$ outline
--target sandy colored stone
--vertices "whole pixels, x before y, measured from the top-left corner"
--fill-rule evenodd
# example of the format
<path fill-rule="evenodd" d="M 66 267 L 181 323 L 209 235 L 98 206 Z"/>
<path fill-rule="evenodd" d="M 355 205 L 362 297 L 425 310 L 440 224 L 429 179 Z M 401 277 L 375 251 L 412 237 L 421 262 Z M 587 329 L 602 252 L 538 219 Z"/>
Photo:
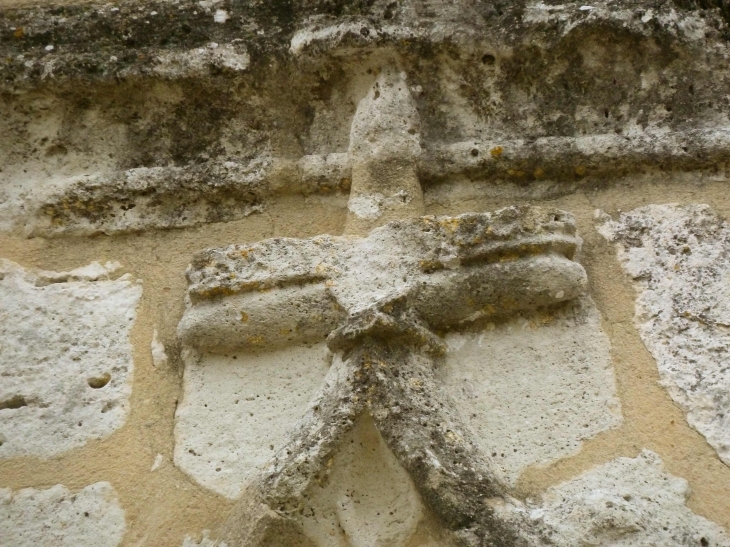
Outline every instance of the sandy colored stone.
<path fill-rule="evenodd" d="M 89 440 L 107 437 L 124 424 L 129 410 L 133 364 L 129 338 L 142 288 L 128 275 L 109 280 L 110 269 L 97 263 L 69 272 L 30 272 L 7 260 L 0 260 L 0 374 L 4 380 L 0 384 L 0 458 L 27 455 L 49 457 L 84 444 Z"/>
<path fill-rule="evenodd" d="M 495 472 L 506 483 L 514 485 L 522 470 L 533 464 L 545 465 L 555 460 L 575 454 L 581 449 L 582 441 L 619 425 L 622 420 L 610 355 L 610 343 L 602 328 L 598 311 L 590 298 L 583 298 L 576 303 L 554 313 L 519 317 L 498 325 L 490 324 L 482 332 L 449 334 L 446 339 L 449 347 L 443 366 L 439 368 L 439 376 L 484 451 L 491 454 Z"/>
<path fill-rule="evenodd" d="M 75 494 L 61 484 L 46 489 L 27 488 L 14 492 L 8 488 L 0 489 L 0 544 L 15 547 L 116 547 L 121 543 L 125 530 L 125 516 L 112 486 L 107 482 L 100 482 L 87 486 Z"/>
<path fill-rule="evenodd" d="M 210 538 L 210 530 L 204 530 L 201 537 L 200 541 L 195 540 L 192 536 L 186 536 L 182 544 L 182 547 L 227 547 L 227 544 L 224 542 L 219 542 Z"/>
<path fill-rule="evenodd" d="M 730 227 L 706 205 L 652 205 L 621 214 L 616 221 L 606 220 L 600 231 L 619 246 L 619 257 L 626 273 L 635 281 L 638 292 L 635 321 L 643 341 L 656 360 L 662 385 L 666 387 L 673 399 L 684 410 L 688 423 L 703 435 L 725 463 L 730 465 L 730 370 L 727 365 L 727 352 L 730 345 Z"/>
<path fill-rule="evenodd" d="M 690 492 L 687 482 L 666 472 L 659 457 L 651 451 L 644 450 L 637 458 L 619 458 L 591 470 L 572 480 L 550 489 L 546 492 L 541 503 L 507 505 L 499 509 L 506 515 L 513 511 L 515 522 L 521 521 L 525 536 L 530 537 L 531 544 L 542 545 L 548 543 L 557 547 L 591 546 L 642 547 L 688 547 L 703 546 L 726 547 L 730 545 L 730 536 L 718 525 L 693 513 L 685 504 Z"/>

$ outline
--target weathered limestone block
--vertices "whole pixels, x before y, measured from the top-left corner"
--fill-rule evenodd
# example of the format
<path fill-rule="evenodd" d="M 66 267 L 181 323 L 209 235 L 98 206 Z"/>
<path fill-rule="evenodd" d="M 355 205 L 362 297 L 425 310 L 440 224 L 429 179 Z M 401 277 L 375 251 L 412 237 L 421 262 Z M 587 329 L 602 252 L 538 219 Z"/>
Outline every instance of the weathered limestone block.
<path fill-rule="evenodd" d="M 319 0 L 272 2 L 130 0 L 119 6 L 101 3 L 5 8 L 0 15 L 0 87 L 6 98 L 0 106 L 0 229 L 37 235 L 107 233 L 228 221 L 265 209 L 277 194 L 346 191 L 351 177 L 411 180 L 406 194 L 418 193 L 418 176 L 426 189 L 433 183 L 462 179 L 495 182 L 490 191 L 509 194 L 507 181 L 531 193 L 525 182 L 549 181 L 552 194 L 568 192 L 586 178 L 632 174 L 660 164 L 674 170 L 711 169 L 728 161 L 727 105 L 721 100 L 726 88 L 727 27 L 730 11 L 720 0 L 623 0 L 593 2 L 590 6 L 570 0 L 554 4 L 533 0 L 490 2 L 413 0 L 364 2 Z M 364 166 L 361 146 L 347 141 L 358 102 L 375 103 L 374 82 L 403 83 L 414 93 L 411 106 L 402 110 L 408 90 L 402 85 L 395 114 L 379 121 L 364 107 L 360 114 L 383 136 L 404 120 L 402 140 L 381 139 L 381 151 L 399 153 Z M 352 202 L 354 210 L 368 215 L 418 204 L 381 192 L 372 192 Z"/>
<path fill-rule="evenodd" d="M 88 440 L 104 438 L 123 425 L 129 409 L 133 364 L 129 337 L 142 289 L 128 274 L 113 280 L 108 278 L 115 265 L 102 266 L 97 263 L 68 272 L 30 272 L 7 260 L 0 260 L 0 411 L 0 458 L 27 455 L 48 457 L 85 444 Z"/>
<path fill-rule="evenodd" d="M 571 215 L 559 210 L 512 206 L 492 213 L 467 214 L 456 217 L 423 217 L 388 223 L 362 238 L 322 236 L 308 239 L 275 238 L 252 245 L 237 245 L 199 252 L 188 270 L 188 301 L 178 332 L 187 351 L 210 355 L 207 361 L 215 367 L 218 354 L 266 349 L 271 357 L 251 359 L 243 376 L 266 386 L 266 367 L 281 367 L 280 348 L 324 341 L 334 354 L 325 379 L 287 433 L 280 448 L 270 443 L 268 460 L 264 436 L 252 427 L 245 449 L 266 461 L 251 470 L 247 488 L 220 538 L 232 545 L 265 545 L 274 537 L 289 545 L 336 544 L 346 541 L 363 546 L 399 544 L 415 533 L 422 520 L 423 507 L 428 507 L 448 539 L 462 545 L 485 545 L 497 538 L 512 543 L 519 539 L 495 517 L 487 501 L 505 490 L 494 474 L 489 453 L 481 449 L 436 373 L 447 345 L 434 331 L 448 331 L 485 318 L 502 318 L 550 308 L 586 294 L 586 272 L 573 258 L 580 244 Z M 347 439 L 354 427 L 368 414 L 388 450 L 381 462 L 392 478 L 388 487 L 372 490 L 348 512 L 342 512 L 340 485 L 326 486 L 336 458 L 348 460 Z M 378 511 L 378 504 L 391 505 L 402 498 L 400 517 L 392 522 Z M 339 481 L 359 491 L 366 481 L 356 473 Z M 285 394 L 278 392 L 266 408 L 252 398 L 256 412 L 278 407 Z M 412 484 L 420 496 L 410 496 Z"/>
<path fill-rule="evenodd" d="M 420 136 L 420 117 L 407 82 L 405 73 L 389 66 L 382 71 L 375 83 L 358 105 L 352 124 L 350 134 L 349 156 L 352 166 L 352 185 L 348 205 L 349 213 L 345 233 L 365 234 L 371 229 L 388 221 L 423 215 L 425 212 L 422 191 L 417 174 L 416 163 L 421 153 Z"/>
<path fill-rule="evenodd" d="M 125 518 L 113 488 L 108 482 L 97 482 L 74 494 L 61 484 L 45 490 L 29 488 L 14 492 L 8 488 L 0 489 L 0 544 L 15 547 L 116 547 L 120 544 L 125 531 Z"/>
<path fill-rule="evenodd" d="M 558 547 L 592 546 L 651 547 L 690 547 L 703 546 L 730 547 L 730 535 L 719 526 L 693 513 L 685 504 L 690 492 L 687 482 L 666 472 L 659 457 L 646 449 L 637 458 L 620 458 L 590 470 L 576 478 L 548 490 L 540 503 L 505 505 L 499 510 L 507 517 L 511 512 L 514 520 L 522 523 L 520 527 L 535 545 L 554 545 Z"/>
<path fill-rule="evenodd" d="M 707 205 L 652 205 L 621 214 L 617 221 L 606 221 L 599 230 L 610 240 L 618 243 L 620 261 L 628 275 L 635 281 L 638 292 L 635 319 L 641 338 L 657 362 L 661 382 L 673 399 L 684 410 L 688 423 L 703 435 L 725 463 L 730 465 L 730 370 L 727 365 L 730 340 L 730 226 L 715 215 Z"/>
<path fill-rule="evenodd" d="M 439 375 L 483 451 L 492 454 L 494 472 L 505 483 L 514 484 L 523 468 L 535 464 L 545 464 L 577 453 L 581 447 L 581 441 L 620 424 L 622 420 L 610 355 L 610 343 L 600 324 L 600 316 L 591 299 L 586 297 L 554 312 L 515 318 L 477 333 L 450 333 L 446 339 L 449 346 L 443 366 L 439 368 Z"/>
<path fill-rule="evenodd" d="M 229 355 L 206 354 L 198 355 L 190 354 L 185 357 L 183 396 L 176 412 L 175 433 L 175 464 L 201 484 L 231 499 L 237 498 L 248 480 L 284 445 L 294 424 L 304 413 L 307 406 L 321 384 L 329 367 L 329 353 L 325 345 L 321 343 L 311 347 L 297 346 L 259 353 L 240 352 Z"/>

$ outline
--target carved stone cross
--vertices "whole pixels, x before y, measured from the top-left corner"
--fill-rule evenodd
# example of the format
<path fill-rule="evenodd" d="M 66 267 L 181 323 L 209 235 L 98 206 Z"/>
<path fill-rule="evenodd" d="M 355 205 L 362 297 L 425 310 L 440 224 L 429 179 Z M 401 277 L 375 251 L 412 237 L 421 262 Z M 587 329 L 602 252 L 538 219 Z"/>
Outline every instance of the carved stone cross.
<path fill-rule="evenodd" d="M 488 501 L 504 492 L 490 470 L 489 459 L 478 448 L 433 374 L 445 347 L 438 333 L 487 317 L 499 317 L 558 303 L 585 293 L 586 271 L 572 259 L 579 244 L 572 217 L 563 211 L 514 206 L 492 213 L 474 213 L 453 217 L 423 216 L 422 194 L 415 175 L 415 160 L 420 150 L 417 113 L 404 80 L 396 71 L 384 72 L 358 108 L 351 133 L 353 176 L 346 235 L 302 239 L 276 238 L 253 244 L 206 250 L 196 255 L 188 271 L 188 307 L 178 329 L 183 343 L 204 351 L 255 350 L 326 340 L 335 357 L 323 385 L 290 437 L 244 494 L 243 506 L 229 525 L 229 541 L 242 545 L 295 545 L 298 540 L 293 518 L 302 509 L 306 488 L 322 479 L 340 442 L 362 413 L 368 412 L 389 448 L 411 477 L 426 504 L 463 545 L 517 545 L 521 540 L 494 517 Z"/>

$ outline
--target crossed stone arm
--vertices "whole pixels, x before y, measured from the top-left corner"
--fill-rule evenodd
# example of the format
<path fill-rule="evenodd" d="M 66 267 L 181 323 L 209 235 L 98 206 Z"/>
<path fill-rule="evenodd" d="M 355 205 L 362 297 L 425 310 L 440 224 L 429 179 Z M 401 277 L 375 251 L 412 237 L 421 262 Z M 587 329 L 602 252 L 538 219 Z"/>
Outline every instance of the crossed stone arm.
<path fill-rule="evenodd" d="M 325 382 L 288 442 L 268 464 L 252 488 L 257 501 L 235 519 L 231 533 L 243 545 L 265 544 L 262 522 L 291 520 L 302 508 L 307 488 L 325 477 L 328 463 L 359 415 L 368 411 L 388 446 L 412 478 L 425 502 L 463 545 L 520 545 L 518 535 L 495 518 L 488 502 L 504 492 L 490 470 L 489 459 L 478 448 L 434 376 L 434 366 L 446 347 L 436 333 L 485 317 L 505 316 L 571 299 L 585 292 L 586 278 L 583 268 L 572 260 L 579 243 L 571 215 L 557 210 L 511 207 L 496 212 L 447 217 L 426 217 L 389 223 L 364 238 L 322 236 L 308 239 L 273 239 L 251 245 L 208 250 L 197 255 L 188 271 L 189 305 L 178 330 L 185 343 L 209 352 L 264 348 L 325 340 L 336 355 Z"/>

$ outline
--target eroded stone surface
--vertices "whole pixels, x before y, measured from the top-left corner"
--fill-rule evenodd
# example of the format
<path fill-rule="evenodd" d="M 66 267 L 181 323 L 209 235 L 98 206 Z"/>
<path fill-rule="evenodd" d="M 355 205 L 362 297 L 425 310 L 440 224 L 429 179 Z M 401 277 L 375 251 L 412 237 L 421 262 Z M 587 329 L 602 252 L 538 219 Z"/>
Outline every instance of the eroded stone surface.
<path fill-rule="evenodd" d="M 320 386 L 329 366 L 329 353 L 323 343 L 312 347 L 298 346 L 256 354 L 242 352 L 228 356 L 208 354 L 198 357 L 188 356 L 185 367 L 183 397 L 177 410 L 175 432 L 175 463 L 201 484 L 229 498 L 237 498 L 246 481 L 281 448 L 293 426 L 303 414 L 312 397 Z"/>
<path fill-rule="evenodd" d="M 44 490 L 29 488 L 14 492 L 8 488 L 0 489 L 0 544 L 15 547 L 115 547 L 120 544 L 125 530 L 125 517 L 112 486 L 106 482 L 97 482 L 74 494 L 61 484 Z"/>
<path fill-rule="evenodd" d="M 584 293 L 587 283 L 584 269 L 572 259 L 579 244 L 572 215 L 560 210 L 526 206 L 505 208 L 491 213 L 474 213 L 451 217 L 429 217 L 393 222 L 376 229 L 364 238 L 321 236 L 305 239 L 274 238 L 251 245 L 235 245 L 198 252 L 187 272 L 189 304 L 177 330 L 185 344 L 217 352 L 236 347 L 263 348 L 324 339 L 348 314 L 355 314 L 405 297 L 426 323 L 435 328 L 448 328 L 486 316 L 510 314 L 526 309 L 560 303 Z"/>
<path fill-rule="evenodd" d="M 27 455 L 48 457 L 85 444 L 88 440 L 106 437 L 123 425 L 128 412 L 133 366 L 129 337 L 142 289 L 128 274 L 111 281 L 107 276 L 117 265 L 102 266 L 97 263 L 69 272 L 46 272 L 32 273 L 7 260 L 0 260 L 0 418 L 0 457 Z"/>
<path fill-rule="evenodd" d="M 414 166 L 422 181 L 489 180 L 519 182 L 549 180 L 555 193 L 573 191 L 576 178 L 624 174 L 660 164 L 683 170 L 709 168 L 728 159 L 727 104 L 717 100 L 727 86 L 725 65 L 728 10 L 720 0 L 675 0 L 658 4 L 651 0 L 547 3 L 535 0 L 491 3 L 377 0 L 365 3 L 321 0 L 261 3 L 131 0 L 119 6 L 100 3 L 6 9 L 0 15 L 1 88 L 8 93 L 2 105 L 0 205 L 0 229 L 43 235 L 130 231 L 156 227 L 178 227 L 237 219 L 266 207 L 268 199 L 280 193 L 348 189 L 350 159 L 306 177 L 300 166 L 323 166 L 331 156 L 347 155 L 349 129 L 357 104 L 389 66 L 405 73 L 420 121 L 421 158 Z M 373 194 L 368 202 L 353 202 L 353 210 L 372 215 L 381 198 Z M 490 192 L 505 192 L 504 184 L 490 184 Z"/>
<path fill-rule="evenodd" d="M 635 282 L 638 290 L 635 319 L 641 338 L 657 362 L 661 383 L 684 411 L 689 424 L 703 435 L 725 463 L 730 465 L 730 372 L 727 353 L 730 342 L 730 227 L 707 206 L 652 205 L 621 214 L 617 220 L 604 223 L 600 231 L 609 239 L 618 243 L 620 260 L 625 270 Z"/>
<path fill-rule="evenodd" d="M 646 450 L 636 458 L 619 458 L 589 471 L 574 479 L 548 490 L 541 503 L 505 505 L 500 510 L 504 517 L 515 521 L 534 545 L 554 545 L 558 547 L 592 546 L 641 547 L 688 547 L 705 546 L 730 547 L 730 536 L 719 526 L 693 513 L 685 504 L 690 492 L 687 482 L 666 472 L 658 455 Z"/>
<path fill-rule="evenodd" d="M 599 313 L 590 298 L 585 298 L 554 313 L 519 317 L 477 333 L 456 333 L 446 336 L 449 349 L 439 375 L 464 419 L 474 432 L 482 450 L 491 454 L 495 472 L 505 483 L 514 484 L 522 470 L 531 464 L 544 464 L 577 453 L 585 439 L 618 425 L 622 421 L 610 356 L 610 342 L 601 328 Z"/>

